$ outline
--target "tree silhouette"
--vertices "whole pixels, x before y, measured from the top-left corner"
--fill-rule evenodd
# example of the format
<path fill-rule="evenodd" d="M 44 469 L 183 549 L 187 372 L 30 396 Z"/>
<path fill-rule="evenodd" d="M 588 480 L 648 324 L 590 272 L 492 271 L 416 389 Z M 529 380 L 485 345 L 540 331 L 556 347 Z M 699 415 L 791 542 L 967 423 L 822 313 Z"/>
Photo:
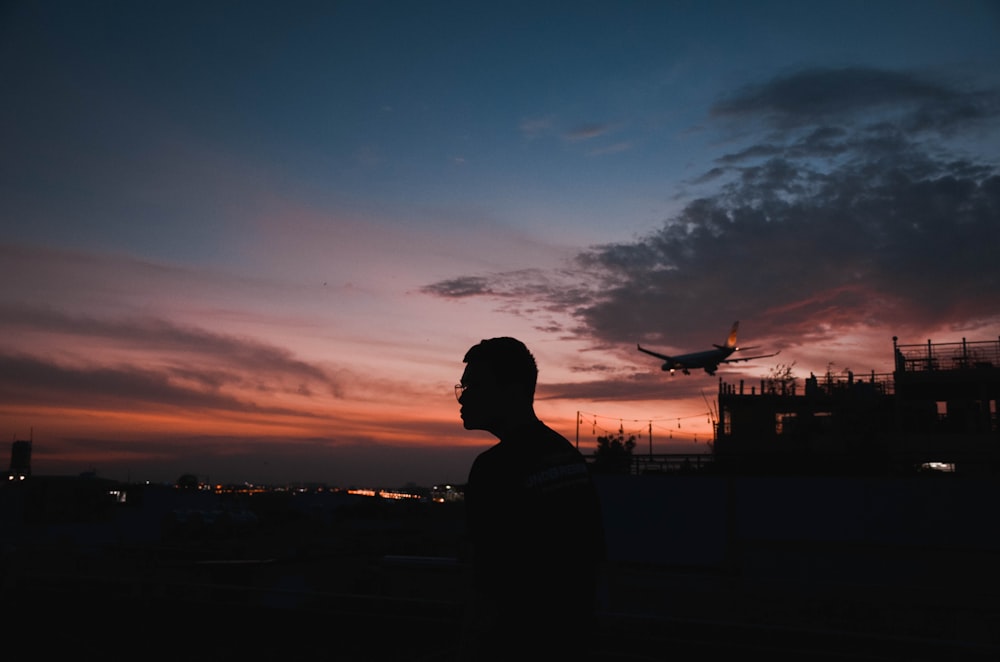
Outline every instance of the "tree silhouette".
<path fill-rule="evenodd" d="M 197 476 L 193 474 L 183 474 L 175 481 L 175 486 L 180 489 L 193 490 L 197 490 L 199 486 L 199 482 Z"/>
<path fill-rule="evenodd" d="M 794 362 L 787 364 L 779 364 L 773 367 L 763 381 L 764 391 L 771 394 L 790 395 L 795 395 L 797 378 L 793 372 Z"/>
<path fill-rule="evenodd" d="M 636 443 L 636 436 L 632 433 L 626 438 L 623 429 L 616 433 L 597 437 L 597 448 L 594 454 L 594 462 L 593 467 L 595 472 L 607 474 L 616 473 L 626 474 L 630 472 L 632 453 Z"/>

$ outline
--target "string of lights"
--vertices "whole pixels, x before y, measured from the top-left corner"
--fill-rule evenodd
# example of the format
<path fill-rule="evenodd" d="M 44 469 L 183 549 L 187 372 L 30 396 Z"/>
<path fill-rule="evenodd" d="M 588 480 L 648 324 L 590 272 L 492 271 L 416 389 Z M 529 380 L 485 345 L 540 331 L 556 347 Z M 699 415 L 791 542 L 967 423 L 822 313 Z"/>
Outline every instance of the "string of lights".
<path fill-rule="evenodd" d="M 654 430 L 659 438 L 664 438 L 668 441 L 681 441 L 697 443 L 703 440 L 711 440 L 712 435 L 684 428 L 682 421 L 704 417 L 709 425 L 713 425 L 713 416 L 711 410 L 683 416 L 640 419 L 629 419 L 582 411 L 577 411 L 577 446 L 579 447 L 581 425 L 585 428 L 589 423 L 591 436 L 596 437 L 619 435 L 641 439 L 648 437 L 650 449 L 652 449 Z M 613 421 L 618 423 L 616 429 L 600 421 Z M 639 428 L 634 424 L 644 424 Z"/>
<path fill-rule="evenodd" d="M 625 419 L 618 417 L 607 416 L 590 412 L 578 411 L 577 413 L 578 417 L 587 416 L 596 419 L 600 418 L 620 421 L 641 422 L 674 421 L 676 420 L 693 418 L 705 416 L 710 416 L 712 412 L 702 412 L 690 415 L 678 417 L 668 416 L 670 417 L 631 419 Z"/>

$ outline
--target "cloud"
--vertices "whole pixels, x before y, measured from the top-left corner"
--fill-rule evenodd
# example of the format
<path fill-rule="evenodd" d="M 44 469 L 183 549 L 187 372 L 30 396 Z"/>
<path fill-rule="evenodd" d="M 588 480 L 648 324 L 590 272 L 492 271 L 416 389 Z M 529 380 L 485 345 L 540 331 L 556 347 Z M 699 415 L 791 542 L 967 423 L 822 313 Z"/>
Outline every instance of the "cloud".
<path fill-rule="evenodd" d="M 1000 246 L 1000 174 L 996 154 L 977 148 L 982 130 L 997 128 L 1000 112 L 997 89 L 972 90 L 911 73 L 856 68 L 852 69 L 807 69 L 735 92 L 712 107 L 711 118 L 719 129 L 737 120 L 745 127 L 757 127 L 695 180 L 711 188 L 644 238 L 587 248 L 555 279 L 532 271 L 453 279 L 428 286 L 424 292 L 444 297 L 473 296 L 532 299 L 538 306 L 565 311 L 579 321 L 579 332 L 599 342 L 618 343 L 667 338 L 682 344 L 705 344 L 705 330 L 723 331 L 732 320 L 753 318 L 754 336 L 792 345 L 857 329 L 888 328 L 890 333 L 946 328 L 980 328 L 1000 322 L 1000 303 L 995 296 L 1000 277 L 996 246 Z"/>
<path fill-rule="evenodd" d="M 554 122 L 549 116 L 544 118 L 527 118 L 522 120 L 519 125 L 519 129 L 522 135 L 527 139 L 531 140 L 547 134 L 552 130 Z"/>
<path fill-rule="evenodd" d="M 287 350 L 252 339 L 210 332 L 191 326 L 183 326 L 153 317 L 135 318 L 100 318 L 84 315 L 73 315 L 35 306 L 16 304 L 0 304 L 0 316 L 6 320 L 0 327 L 9 332 L 16 330 L 31 334 L 50 334 L 71 336 L 76 339 L 93 338 L 104 344 L 114 346 L 116 350 L 133 349 L 138 352 L 152 352 L 173 364 L 170 372 L 175 376 L 184 376 L 205 386 L 218 386 L 224 382 L 237 381 L 236 370 L 210 369 L 210 366 L 238 366 L 238 373 L 260 375 L 256 388 L 263 390 L 283 386 L 302 393 L 303 384 L 319 384 L 332 395 L 340 395 L 341 385 L 323 369 L 296 358 Z"/>
<path fill-rule="evenodd" d="M 595 380 L 580 382 L 539 383 L 537 398 L 541 401 L 550 400 L 565 400 L 573 402 L 616 402 L 653 401 L 662 400 L 664 392 L 663 376 L 656 370 L 618 374 L 623 372 L 621 367 L 609 368 Z M 704 384 L 690 381 L 679 385 L 691 390 L 687 396 L 697 396 Z M 658 369 L 659 365 L 654 362 L 651 367 Z"/>
<path fill-rule="evenodd" d="M 576 282 L 579 275 L 572 271 L 536 269 L 526 269 L 515 271 L 491 274 L 487 276 L 466 276 L 443 280 L 421 287 L 423 293 L 445 298 L 462 298 L 480 296 L 488 296 L 513 302 L 520 301 L 546 301 L 553 310 L 560 310 L 584 303 L 589 299 L 589 292 Z"/>
<path fill-rule="evenodd" d="M 600 136 L 606 133 L 609 129 L 608 125 L 601 123 L 592 123 L 576 127 L 566 132 L 565 139 L 569 141 L 574 142 L 585 140 L 589 140 Z"/>
<path fill-rule="evenodd" d="M 995 121 L 1000 99 L 996 90 L 979 91 L 963 90 L 953 84 L 932 79 L 914 73 L 856 67 L 839 69 L 825 68 L 806 69 L 772 79 L 763 84 L 745 87 L 712 106 L 711 114 L 714 118 L 743 121 L 763 120 L 779 128 L 812 127 L 830 120 L 870 122 L 872 118 L 903 118 L 898 123 L 902 129 L 913 131 L 945 131 L 975 120 Z"/>
<path fill-rule="evenodd" d="M 251 402 L 226 394 L 220 387 L 234 381 L 233 375 L 217 371 L 201 372 L 166 369 L 147 369 L 128 366 L 67 366 L 36 357 L 0 354 L 0 370 L 7 378 L 0 386 L 0 394 L 6 405 L 40 405 L 70 403 L 75 407 L 114 409 L 120 407 L 134 411 L 160 407 L 223 410 L 238 412 L 254 411 L 262 413 L 303 415 L 303 412 L 277 407 L 260 407 Z"/>
<path fill-rule="evenodd" d="M 620 142 L 590 151 L 591 156 L 600 156 L 610 154 L 614 154 L 628 151 L 633 148 L 633 143 L 625 141 L 627 142 Z"/>
<path fill-rule="evenodd" d="M 425 293 L 447 298 L 461 298 L 493 294 L 490 284 L 490 278 L 478 276 L 465 276 L 437 282 L 424 287 L 420 290 Z"/>

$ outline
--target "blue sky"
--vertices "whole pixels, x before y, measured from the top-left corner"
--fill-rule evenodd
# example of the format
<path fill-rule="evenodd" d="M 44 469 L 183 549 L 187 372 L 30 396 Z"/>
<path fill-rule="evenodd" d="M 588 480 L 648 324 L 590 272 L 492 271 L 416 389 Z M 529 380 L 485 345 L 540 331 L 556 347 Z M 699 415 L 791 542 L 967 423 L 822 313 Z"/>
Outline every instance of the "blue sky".
<path fill-rule="evenodd" d="M 466 347 L 487 336 L 516 335 L 536 351 L 542 371 L 538 413 L 573 438 L 579 411 L 591 413 L 585 443 L 600 428 L 656 428 L 657 450 L 706 449 L 705 402 L 719 382 L 705 374 L 671 378 L 634 349 L 637 342 L 668 352 L 707 348 L 739 318 L 743 341 L 777 350 L 797 373 L 891 371 L 891 337 L 907 342 L 995 339 L 1000 327 L 996 246 L 1000 244 L 1000 6 L 995 2 L 594 2 L 566 3 L 244 2 L 12 2 L 0 9 L 0 80 L 7 101 L 0 108 L 0 310 L 0 359 L 8 373 L 0 430 L 14 438 L 34 434 L 36 465 L 58 473 L 93 467 L 115 477 L 192 472 L 221 479 L 422 482 L 461 480 L 472 457 L 492 440 L 462 431 L 452 393 Z M 773 363 L 726 367 L 724 379 L 758 379 Z"/>

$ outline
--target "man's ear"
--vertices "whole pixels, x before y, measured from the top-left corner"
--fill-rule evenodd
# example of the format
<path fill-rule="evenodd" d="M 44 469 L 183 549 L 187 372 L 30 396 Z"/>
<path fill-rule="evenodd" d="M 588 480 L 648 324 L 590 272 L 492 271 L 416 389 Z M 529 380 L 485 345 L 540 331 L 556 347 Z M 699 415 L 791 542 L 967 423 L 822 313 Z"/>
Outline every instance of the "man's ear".
<path fill-rule="evenodd" d="M 532 394 L 521 384 L 506 384 L 498 385 L 498 395 L 502 398 L 505 405 L 511 408 L 519 408 L 532 405 L 533 399 Z"/>

